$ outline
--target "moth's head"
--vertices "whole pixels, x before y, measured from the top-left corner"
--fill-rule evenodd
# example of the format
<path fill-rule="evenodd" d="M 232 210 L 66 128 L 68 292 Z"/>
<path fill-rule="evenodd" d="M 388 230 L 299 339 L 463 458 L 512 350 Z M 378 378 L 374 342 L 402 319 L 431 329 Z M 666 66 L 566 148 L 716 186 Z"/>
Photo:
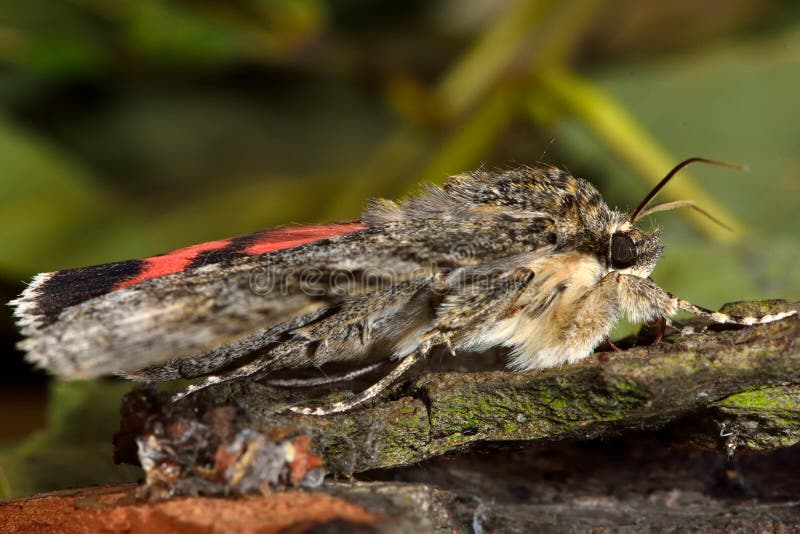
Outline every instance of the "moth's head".
<path fill-rule="evenodd" d="M 607 262 L 610 269 L 645 278 L 649 276 L 655 267 L 663 249 L 660 237 L 660 232 L 657 228 L 650 232 L 646 232 L 626 221 L 615 227 L 608 237 Z"/>
<path fill-rule="evenodd" d="M 683 161 L 670 171 L 644 198 L 630 216 L 622 216 L 617 224 L 612 226 L 608 239 L 607 261 L 610 269 L 642 277 L 650 276 L 663 249 L 660 238 L 660 233 L 657 228 L 648 233 L 638 228 L 635 224 L 643 218 L 656 212 L 670 210 L 682 207 L 690 207 L 705 215 L 724 227 L 731 229 L 697 206 L 690 200 L 682 200 L 664 203 L 648 207 L 649 203 L 677 172 L 687 165 L 694 162 L 702 162 L 743 169 L 744 167 L 714 160 L 694 157 Z"/>

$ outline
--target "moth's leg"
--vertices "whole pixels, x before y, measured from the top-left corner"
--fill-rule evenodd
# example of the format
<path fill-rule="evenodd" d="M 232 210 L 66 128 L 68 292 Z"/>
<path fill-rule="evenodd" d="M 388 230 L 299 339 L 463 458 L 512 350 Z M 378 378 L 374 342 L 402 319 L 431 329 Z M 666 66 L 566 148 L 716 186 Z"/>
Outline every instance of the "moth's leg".
<path fill-rule="evenodd" d="M 559 301 L 557 310 L 562 312 L 554 325 L 553 331 L 558 332 L 558 337 L 551 341 L 551 347 L 558 347 L 555 351 L 551 349 L 549 353 L 557 352 L 559 359 L 567 355 L 566 360 L 571 363 L 590 355 L 593 351 L 604 339 L 608 339 L 608 334 L 618 320 L 620 311 L 618 291 L 620 273 L 613 272 L 607 274 L 586 292 L 574 301 Z M 532 367 L 548 367 L 561 362 L 539 356 L 532 362 Z M 615 350 L 619 348 L 609 341 L 610 346 Z"/>
<path fill-rule="evenodd" d="M 707 330 L 707 325 L 701 325 L 697 327 L 683 325 L 679 323 L 674 321 L 670 318 L 666 318 L 665 322 L 667 327 L 671 328 L 677 331 L 682 335 L 689 335 L 703 332 Z"/>
<path fill-rule="evenodd" d="M 202 354 L 198 356 L 165 362 L 164 364 L 151 366 L 124 374 L 125 378 L 142 381 L 164 382 L 174 380 L 200 377 L 214 373 L 227 366 L 246 353 L 238 353 L 219 355 L 222 350 Z"/>
<path fill-rule="evenodd" d="M 614 352 L 619 352 L 622 350 L 617 346 L 615 345 L 608 335 L 605 336 L 605 341 Z"/>
<path fill-rule="evenodd" d="M 613 271 L 608 273 L 568 308 L 568 313 L 563 316 L 560 330 L 564 333 L 559 343 L 565 353 L 574 355 L 567 361 L 574 362 L 589 354 L 605 339 L 611 349 L 615 351 L 621 351 L 609 338 L 608 334 L 618 320 L 621 312 L 625 312 L 632 322 L 650 321 L 674 313 L 674 308 L 670 307 L 669 299 L 664 297 L 665 292 L 649 280 Z"/>
<path fill-rule="evenodd" d="M 340 375 L 301 379 L 271 379 L 266 381 L 267 385 L 282 387 L 312 387 L 353 380 L 358 377 L 371 372 L 384 365 L 387 362 L 377 362 L 377 363 L 345 373 Z"/>
<path fill-rule="evenodd" d="M 395 382 L 412 366 L 418 361 L 425 357 L 429 351 L 430 346 L 427 345 L 406 356 L 393 370 L 379 381 L 353 398 L 346 401 L 336 402 L 323 407 L 305 407 L 297 406 L 289 408 L 291 412 L 307 415 L 324 416 L 342 412 L 348 411 L 378 395 Z"/>
<path fill-rule="evenodd" d="M 621 275 L 620 298 L 624 308 L 634 321 L 641 320 L 647 321 L 661 317 L 667 318 L 679 310 L 683 310 L 720 324 L 757 325 L 778 321 L 797 314 L 798 310 L 793 310 L 766 315 L 761 317 L 747 316 L 736 316 L 709 310 L 695 305 L 677 297 L 657 286 L 652 280 L 626 275 Z M 680 329 L 683 334 L 695 333 L 695 328 L 685 327 Z"/>
<path fill-rule="evenodd" d="M 171 401 L 176 402 L 189 395 L 213 385 L 221 383 L 250 377 L 268 368 L 279 356 L 275 354 L 271 353 L 267 355 L 259 357 L 248 363 L 224 373 L 205 377 L 202 381 L 187 387 L 184 391 L 174 395 Z"/>
<path fill-rule="evenodd" d="M 658 318 L 651 323 L 644 325 L 649 328 L 658 326 L 658 330 L 655 339 L 651 343 L 651 345 L 657 345 L 662 340 L 667 328 L 668 320 L 665 316 L 660 318 Z"/>
<path fill-rule="evenodd" d="M 291 407 L 290 411 L 306 415 L 323 416 L 347 411 L 377 396 L 396 381 L 412 366 L 427 355 L 433 345 L 443 343 L 450 348 L 450 333 L 454 332 L 466 325 L 478 321 L 488 312 L 503 314 L 535 275 L 527 269 L 519 269 L 510 274 L 508 283 L 494 284 L 490 287 L 482 287 L 472 286 L 470 291 L 459 295 L 463 299 L 444 299 L 448 313 L 439 314 L 437 323 L 420 346 L 401 361 L 398 366 L 378 382 L 352 399 L 317 408 L 311 407 Z M 490 289 L 502 289 L 501 295 L 494 294 Z M 495 306 L 501 303 L 505 306 Z"/>
<path fill-rule="evenodd" d="M 670 295 L 675 301 L 678 308 L 698 316 L 706 318 L 716 323 L 723 324 L 730 324 L 743 325 L 747 326 L 765 324 L 781 320 L 797 314 L 799 310 L 792 310 L 785 312 L 780 312 L 759 317 L 751 316 L 737 316 L 709 310 L 695 305 L 682 299 Z"/>
<path fill-rule="evenodd" d="M 797 310 L 769 314 L 762 317 L 744 316 L 735 316 L 702 308 L 675 296 L 659 287 L 650 279 L 627 275 L 620 275 L 620 305 L 626 311 L 633 322 L 651 321 L 671 316 L 680 309 L 721 324 L 752 325 L 764 324 L 780 320 L 798 314 Z"/>
<path fill-rule="evenodd" d="M 328 314 L 324 317 L 292 331 L 292 335 L 308 342 L 312 350 L 298 353 L 282 362 L 282 368 L 296 368 L 313 365 L 318 367 L 331 362 L 359 364 L 371 355 L 373 343 L 380 339 L 392 339 L 398 335 L 389 325 L 408 320 L 416 320 L 411 316 L 422 315 L 427 308 L 426 296 L 429 292 L 429 279 L 423 278 L 397 282 L 374 291 L 346 299 L 335 307 L 330 308 Z"/>
<path fill-rule="evenodd" d="M 507 316 L 516 313 L 515 305 L 522 294 L 535 278 L 535 273 L 528 268 L 520 267 L 507 272 L 496 274 L 467 275 L 467 279 L 463 278 L 449 281 L 450 286 L 439 304 L 436 313 L 436 320 L 427 338 L 434 344 L 444 343 L 452 353 L 451 336 L 467 334 L 477 329 L 479 330 Z"/>
<path fill-rule="evenodd" d="M 613 271 L 608 273 L 578 299 L 573 302 L 561 303 L 562 314 L 555 330 L 560 333 L 557 343 L 559 357 L 562 353 L 570 355 L 567 361 L 575 362 L 590 354 L 602 342 L 619 319 L 620 313 L 624 311 L 633 322 L 648 321 L 671 314 L 674 310 L 664 292 L 649 280 Z M 543 362 L 539 360 L 533 362 L 532 367 L 543 367 L 552 365 L 551 361 Z M 615 351 L 619 349 L 609 340 L 609 344 Z"/>
<path fill-rule="evenodd" d="M 618 292 L 620 309 L 624 311 L 632 323 L 650 323 L 656 320 L 674 315 L 679 310 L 674 296 L 665 291 L 648 278 L 644 278 L 633 275 L 620 274 Z"/>

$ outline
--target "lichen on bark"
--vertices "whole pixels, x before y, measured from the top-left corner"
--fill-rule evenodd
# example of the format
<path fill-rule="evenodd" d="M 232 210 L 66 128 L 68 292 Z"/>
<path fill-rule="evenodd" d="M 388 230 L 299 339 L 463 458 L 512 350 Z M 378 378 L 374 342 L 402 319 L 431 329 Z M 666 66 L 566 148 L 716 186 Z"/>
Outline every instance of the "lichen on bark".
<path fill-rule="evenodd" d="M 258 431 L 280 435 L 301 431 L 312 436 L 314 449 L 325 459 L 328 471 L 340 475 L 408 465 L 442 455 L 451 454 L 485 443 L 533 443 L 560 440 L 583 440 L 663 428 L 680 421 L 691 421 L 694 434 L 689 441 L 723 452 L 768 450 L 800 442 L 800 319 L 794 317 L 759 327 L 710 327 L 705 331 L 687 336 L 674 331 L 657 345 L 638 346 L 600 358 L 590 358 L 578 364 L 546 370 L 521 373 L 495 370 L 474 372 L 433 371 L 421 373 L 394 387 L 390 394 L 351 412 L 328 417 L 300 416 L 280 410 L 310 395 L 307 390 L 279 390 L 257 384 L 224 384 L 188 398 L 174 408 L 191 415 L 219 405 L 235 405 L 246 423 Z M 763 312 L 786 308 L 786 304 L 771 301 L 728 305 Z M 322 402 L 348 395 L 340 390 L 318 400 Z"/>

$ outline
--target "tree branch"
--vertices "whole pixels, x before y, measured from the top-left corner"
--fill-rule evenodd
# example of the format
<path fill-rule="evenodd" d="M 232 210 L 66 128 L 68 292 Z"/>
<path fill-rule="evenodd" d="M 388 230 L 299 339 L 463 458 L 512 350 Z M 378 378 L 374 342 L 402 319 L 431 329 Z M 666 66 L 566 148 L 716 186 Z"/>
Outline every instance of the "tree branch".
<path fill-rule="evenodd" d="M 165 396 L 150 407 L 149 416 L 169 420 L 180 418 L 196 419 L 218 406 L 231 405 L 239 407 L 233 426 L 246 427 L 277 437 L 305 433 L 312 437 L 312 448 L 324 458 L 328 472 L 344 474 L 408 465 L 441 455 L 457 452 L 481 443 L 507 443 L 593 439 L 664 427 L 679 439 L 703 448 L 729 452 L 758 451 L 788 446 L 800 442 L 800 319 L 793 317 L 780 322 L 758 327 L 719 329 L 686 336 L 674 332 L 657 346 L 641 346 L 613 354 L 607 359 L 590 358 L 582 363 L 549 370 L 520 373 L 503 371 L 475 372 L 430 372 L 396 387 L 389 400 L 382 399 L 354 412 L 327 417 L 300 416 L 279 411 L 309 392 L 281 390 L 260 385 L 222 385 L 173 405 L 164 402 Z M 140 435 L 142 410 L 128 410 L 121 437 Z M 763 302 L 729 305 L 728 312 L 757 307 L 759 311 L 787 309 L 786 303 Z M 331 394 L 323 402 L 341 399 L 348 391 Z"/>

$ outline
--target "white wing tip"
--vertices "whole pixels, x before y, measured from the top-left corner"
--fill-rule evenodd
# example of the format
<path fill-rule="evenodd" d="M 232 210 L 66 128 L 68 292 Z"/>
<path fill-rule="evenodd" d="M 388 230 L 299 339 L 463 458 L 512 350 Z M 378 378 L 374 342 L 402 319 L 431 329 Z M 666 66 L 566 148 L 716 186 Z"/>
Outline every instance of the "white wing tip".
<path fill-rule="evenodd" d="M 18 298 L 12 300 L 6 303 L 14 308 L 13 314 L 16 319 L 16 323 L 21 329 L 23 334 L 27 335 L 41 325 L 41 314 L 38 309 L 38 299 L 41 293 L 41 287 L 52 277 L 54 273 L 39 273 L 33 277 L 31 281 Z"/>

